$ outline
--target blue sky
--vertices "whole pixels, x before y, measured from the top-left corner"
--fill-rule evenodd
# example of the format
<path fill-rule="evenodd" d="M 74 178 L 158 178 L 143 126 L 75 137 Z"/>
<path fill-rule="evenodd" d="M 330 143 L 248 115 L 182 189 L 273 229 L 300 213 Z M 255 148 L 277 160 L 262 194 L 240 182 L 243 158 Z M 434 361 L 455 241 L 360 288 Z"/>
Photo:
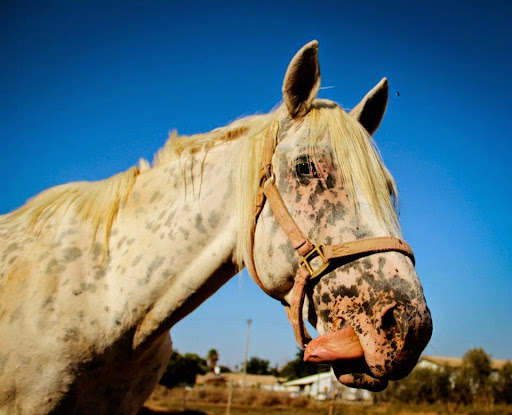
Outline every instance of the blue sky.
<path fill-rule="evenodd" d="M 312 39 L 319 39 L 323 89 L 319 94 L 350 108 L 384 76 L 388 76 L 392 93 L 386 117 L 375 137 L 382 154 L 400 189 L 402 230 L 416 253 L 418 269 L 434 319 L 434 334 L 425 354 L 459 356 L 472 347 L 482 347 L 495 358 L 512 360 L 512 254 L 512 211 L 510 110 L 512 53 L 511 7 L 507 1 L 424 2 L 344 2 L 260 2 L 246 5 L 241 2 L 103 1 L 32 1 L 0 1 L 0 133 L 3 174 L 0 201 L 0 214 L 9 212 L 43 189 L 69 181 L 102 179 L 134 165 L 141 156 L 150 159 L 173 128 L 184 134 L 208 131 L 243 115 L 270 111 L 281 99 L 280 87 L 287 64 L 297 49 Z M 296 349 L 293 334 L 280 304 L 262 294 L 244 271 L 172 330 L 177 350 L 205 355 L 210 348 L 218 348 L 221 364 L 235 365 L 242 362 L 247 318 L 253 319 L 249 354 L 281 364 L 294 357 Z"/>

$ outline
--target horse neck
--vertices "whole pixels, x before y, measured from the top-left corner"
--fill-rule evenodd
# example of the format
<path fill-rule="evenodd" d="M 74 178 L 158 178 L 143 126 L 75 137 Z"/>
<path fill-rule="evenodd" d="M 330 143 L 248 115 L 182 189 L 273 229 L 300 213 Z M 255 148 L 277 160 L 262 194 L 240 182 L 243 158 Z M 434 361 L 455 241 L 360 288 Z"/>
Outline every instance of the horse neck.
<path fill-rule="evenodd" d="M 110 269 L 114 272 L 124 293 L 123 299 L 135 315 L 136 325 L 134 348 L 139 348 L 156 338 L 196 308 L 238 271 L 233 259 L 236 242 L 236 231 L 237 221 L 233 188 L 233 154 L 237 146 L 235 142 L 219 145 L 207 151 L 154 168 L 140 175 L 130 196 L 118 215 L 111 239 Z"/>

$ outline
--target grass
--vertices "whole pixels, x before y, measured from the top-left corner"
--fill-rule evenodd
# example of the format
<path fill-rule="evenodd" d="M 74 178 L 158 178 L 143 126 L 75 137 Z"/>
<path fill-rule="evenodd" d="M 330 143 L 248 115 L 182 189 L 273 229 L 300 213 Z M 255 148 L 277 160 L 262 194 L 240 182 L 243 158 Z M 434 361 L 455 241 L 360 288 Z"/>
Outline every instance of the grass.
<path fill-rule="evenodd" d="M 512 415 L 512 406 L 470 407 L 449 404 L 417 405 L 380 403 L 376 405 L 365 403 L 319 402 L 305 397 L 293 398 L 286 392 L 275 392 L 256 389 L 246 389 L 234 388 L 233 390 L 229 415 L 412 415 L 445 415 Z M 228 400 L 228 389 L 224 387 L 207 387 L 188 390 L 181 388 L 169 390 L 159 385 L 138 415 L 163 415 L 170 414 L 193 415 L 227 415 L 226 407 Z"/>

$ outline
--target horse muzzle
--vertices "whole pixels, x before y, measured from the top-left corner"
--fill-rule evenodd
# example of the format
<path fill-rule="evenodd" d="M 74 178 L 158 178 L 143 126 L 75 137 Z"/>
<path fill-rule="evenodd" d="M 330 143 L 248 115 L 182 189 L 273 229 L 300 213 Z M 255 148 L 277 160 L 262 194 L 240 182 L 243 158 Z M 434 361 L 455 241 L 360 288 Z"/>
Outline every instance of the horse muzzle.
<path fill-rule="evenodd" d="M 416 364 L 422 351 L 430 339 L 432 332 L 432 323 L 430 312 L 426 306 L 422 310 L 416 305 L 408 307 L 402 307 L 396 304 L 392 304 L 382 308 L 379 317 L 380 322 L 369 327 L 363 323 L 356 325 L 356 331 L 351 325 L 347 325 L 341 329 L 320 336 L 309 342 L 305 350 L 304 361 L 314 363 L 331 364 L 335 374 L 339 381 L 348 386 L 368 389 L 374 391 L 383 390 L 387 385 L 389 380 L 396 380 L 407 376 Z"/>

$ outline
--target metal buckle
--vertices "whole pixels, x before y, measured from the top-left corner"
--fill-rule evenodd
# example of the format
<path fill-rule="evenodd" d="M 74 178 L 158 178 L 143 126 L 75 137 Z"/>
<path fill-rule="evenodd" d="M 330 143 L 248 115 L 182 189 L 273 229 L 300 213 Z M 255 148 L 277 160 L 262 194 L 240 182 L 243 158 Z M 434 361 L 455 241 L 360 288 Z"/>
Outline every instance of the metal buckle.
<path fill-rule="evenodd" d="M 263 187 L 264 183 L 268 180 L 270 180 L 274 185 L 275 181 L 275 177 L 271 163 L 267 165 L 262 168 L 262 169 L 260 177 L 260 187 Z"/>
<path fill-rule="evenodd" d="M 322 249 L 326 245 L 323 243 L 316 243 L 312 242 L 313 249 L 304 256 L 300 256 L 299 265 L 306 268 L 310 275 L 310 279 L 316 278 L 318 276 L 329 266 L 330 262 L 326 259 Z M 323 263 L 314 269 L 310 261 L 316 257 L 320 257 Z"/>

